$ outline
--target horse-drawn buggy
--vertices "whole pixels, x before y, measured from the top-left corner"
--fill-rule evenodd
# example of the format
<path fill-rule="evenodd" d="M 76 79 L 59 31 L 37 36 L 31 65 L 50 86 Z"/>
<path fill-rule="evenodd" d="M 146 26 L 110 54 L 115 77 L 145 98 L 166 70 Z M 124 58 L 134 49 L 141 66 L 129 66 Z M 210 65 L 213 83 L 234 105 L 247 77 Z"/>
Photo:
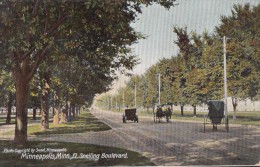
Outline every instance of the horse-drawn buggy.
<path fill-rule="evenodd" d="M 123 121 L 123 123 L 126 123 L 127 120 L 130 120 L 138 123 L 138 117 L 136 112 L 136 108 L 132 109 L 125 109 L 125 112 L 122 117 Z"/>
<path fill-rule="evenodd" d="M 170 107 L 169 108 L 168 104 L 161 104 L 163 105 L 158 105 L 157 108 L 156 112 L 154 114 L 154 122 L 161 122 L 161 119 L 165 118 L 167 123 L 168 121 L 169 123 L 169 119 L 170 120 L 172 115 L 172 111 Z"/>
<path fill-rule="evenodd" d="M 221 124 L 223 119 L 224 119 L 224 101 L 218 100 L 210 100 L 208 103 L 208 107 L 209 111 L 207 116 L 204 116 L 204 131 L 205 133 L 205 128 L 206 124 L 212 124 L 213 126 L 213 131 L 217 131 L 217 125 L 219 125 Z M 227 125 L 228 127 L 228 124 L 226 121 Z"/>

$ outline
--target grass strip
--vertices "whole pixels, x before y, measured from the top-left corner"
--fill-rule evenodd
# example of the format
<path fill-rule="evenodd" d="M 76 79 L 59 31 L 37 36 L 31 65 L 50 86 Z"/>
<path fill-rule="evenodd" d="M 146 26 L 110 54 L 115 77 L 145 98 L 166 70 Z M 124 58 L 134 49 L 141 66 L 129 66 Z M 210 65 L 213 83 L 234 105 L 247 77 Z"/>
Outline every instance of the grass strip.
<path fill-rule="evenodd" d="M 62 124 L 58 124 L 58 126 L 56 127 L 54 127 L 53 123 L 49 123 L 49 129 L 45 130 L 42 130 L 40 124 L 36 124 L 28 126 L 28 135 L 42 135 L 57 134 L 61 134 L 80 133 L 89 132 L 93 131 L 93 132 L 109 130 L 112 128 L 100 121 L 96 118 L 87 110 L 88 111 L 83 112 L 78 116 L 74 118 L 71 118 L 70 122 Z M 14 130 L 13 130 L 11 131 L 9 131 L 2 134 L 4 135 L 12 135 L 14 134 Z"/>

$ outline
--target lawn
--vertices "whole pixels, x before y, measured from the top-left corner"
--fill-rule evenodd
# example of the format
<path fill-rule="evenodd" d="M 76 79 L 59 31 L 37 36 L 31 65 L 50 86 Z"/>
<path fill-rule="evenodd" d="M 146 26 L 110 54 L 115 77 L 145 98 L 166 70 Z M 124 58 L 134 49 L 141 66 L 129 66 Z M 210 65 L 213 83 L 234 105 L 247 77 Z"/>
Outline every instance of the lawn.
<path fill-rule="evenodd" d="M 22 167 L 29 167 L 33 166 L 42 167 L 48 166 L 49 167 L 61 167 L 59 166 L 68 167 L 93 166 L 127 166 L 131 165 L 138 166 L 150 166 L 154 165 L 150 160 L 140 154 L 139 153 L 123 149 L 111 147 L 107 147 L 87 144 L 70 143 L 60 142 L 46 142 L 32 141 L 28 142 L 26 146 L 14 146 L 11 141 L 0 140 L 0 166 L 3 167 L 17 166 Z M 51 158 L 57 158 L 62 156 L 64 158 L 56 159 L 43 159 L 45 160 L 28 159 L 20 153 L 3 153 L 4 149 L 12 150 L 10 149 L 22 150 L 26 149 L 28 151 L 27 154 L 42 156 L 40 155 L 50 155 Z M 103 154 L 113 154 L 111 153 L 119 155 L 119 154 L 124 155 L 124 157 L 116 158 L 105 156 L 100 156 Z M 86 156 L 91 155 L 99 155 L 99 158 L 93 160 Z M 48 148 L 53 149 L 63 149 L 58 152 L 51 152 L 47 151 Z M 86 158 L 73 159 L 72 157 L 76 155 L 77 153 L 77 157 L 82 157 L 83 154 Z M 31 153 L 33 149 L 38 151 L 38 152 Z M 40 152 L 40 151 L 44 149 L 46 150 Z"/>
<path fill-rule="evenodd" d="M 0 125 L 2 125 L 6 124 L 6 115 L 0 114 Z M 15 124 L 15 117 L 16 116 L 12 115 L 11 120 L 11 124 Z"/>
<path fill-rule="evenodd" d="M 69 122 L 65 124 L 59 124 L 58 127 L 54 127 L 52 122 L 49 124 L 50 128 L 49 129 L 45 131 L 41 131 L 40 126 L 38 125 L 30 126 L 27 133 L 36 135 L 47 134 L 60 134 L 77 133 L 81 133 L 93 131 L 95 132 L 97 131 L 101 131 L 110 130 L 111 128 L 107 125 L 101 122 L 96 118 L 88 111 L 85 112 L 81 113 L 78 117 L 72 118 L 73 119 Z"/>
<path fill-rule="evenodd" d="M 0 114 L 0 125 L 6 125 L 6 114 Z M 32 115 L 31 114 L 29 115 L 28 113 L 28 122 L 31 123 L 35 122 L 36 121 L 41 119 L 39 115 L 36 116 L 36 119 L 38 120 L 34 120 Z M 12 112 L 11 119 L 11 124 L 15 124 L 15 117 L 16 117 L 14 112 L 13 114 Z"/>
<path fill-rule="evenodd" d="M 83 112 L 78 116 L 74 118 L 71 119 L 71 121 L 65 124 L 59 124 L 58 127 L 54 127 L 53 123 L 51 121 L 49 124 L 49 129 L 45 130 L 41 130 L 40 124 L 36 124 L 30 125 L 28 127 L 28 135 L 39 135 L 58 134 L 62 134 L 77 133 L 81 133 L 93 131 L 95 132 L 97 131 L 101 131 L 110 130 L 111 128 L 107 125 L 101 122 L 96 118 L 87 110 L 88 111 Z M 9 131 L 5 133 L 2 134 L 5 135 L 10 135 L 14 134 L 14 131 Z"/>

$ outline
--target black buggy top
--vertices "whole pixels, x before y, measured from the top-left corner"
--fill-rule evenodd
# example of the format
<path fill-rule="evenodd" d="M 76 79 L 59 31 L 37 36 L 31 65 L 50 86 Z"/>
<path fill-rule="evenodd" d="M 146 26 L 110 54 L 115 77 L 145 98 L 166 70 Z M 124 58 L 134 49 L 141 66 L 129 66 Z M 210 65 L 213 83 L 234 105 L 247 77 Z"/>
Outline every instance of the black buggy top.
<path fill-rule="evenodd" d="M 123 118 L 123 123 L 126 123 L 127 120 L 130 120 L 138 123 L 138 117 L 136 112 L 137 112 L 136 108 L 131 108 L 133 109 L 125 109 L 125 114 L 124 112 L 123 116 L 122 120 Z"/>
<path fill-rule="evenodd" d="M 210 100 L 208 103 L 208 110 L 209 108 L 208 116 L 210 119 L 212 123 L 220 124 L 221 122 L 221 120 L 224 116 L 224 101 L 218 100 Z"/>
<path fill-rule="evenodd" d="M 217 131 L 217 125 L 220 125 L 222 120 L 224 117 L 224 101 L 220 100 L 211 100 L 209 101 L 208 102 L 208 114 L 207 118 L 204 114 L 204 133 L 205 131 L 205 125 L 208 124 L 212 124 L 213 126 L 213 130 Z M 226 129 L 228 133 L 228 119 L 223 121 L 226 125 Z M 210 120 L 210 122 L 207 121 Z"/>

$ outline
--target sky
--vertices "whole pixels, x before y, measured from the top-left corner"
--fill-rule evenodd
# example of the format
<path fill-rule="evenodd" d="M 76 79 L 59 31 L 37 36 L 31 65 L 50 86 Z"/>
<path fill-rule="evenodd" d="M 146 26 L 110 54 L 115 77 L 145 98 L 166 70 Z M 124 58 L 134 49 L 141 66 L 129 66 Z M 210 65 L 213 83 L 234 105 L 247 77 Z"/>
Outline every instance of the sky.
<path fill-rule="evenodd" d="M 177 38 L 173 31 L 173 26 L 183 27 L 187 27 L 188 32 L 195 31 L 200 34 L 206 30 L 210 33 L 214 33 L 214 28 L 220 24 L 220 16 L 224 15 L 227 16 L 231 14 L 231 10 L 234 4 L 242 4 L 249 3 L 254 6 L 260 4 L 260 0 L 178 0 L 175 2 L 179 5 L 173 7 L 168 10 L 161 6 L 156 4 L 148 7 L 144 7 L 142 14 L 138 15 L 138 20 L 132 25 L 136 31 L 140 32 L 148 37 L 140 41 L 132 47 L 134 52 L 138 56 L 140 60 L 140 64 L 136 66 L 132 73 L 135 74 L 142 74 L 152 65 L 156 63 L 163 58 L 170 58 L 171 56 L 175 56 L 178 52 L 177 46 L 173 43 Z M 116 88 L 122 87 L 127 79 L 125 76 L 119 76 L 120 79 L 113 84 L 113 87 Z"/>
<path fill-rule="evenodd" d="M 220 24 L 220 16 L 223 15 L 227 16 L 231 14 L 231 11 L 233 4 L 241 4 L 250 3 L 251 5 L 255 5 L 260 4 L 260 0 L 177 0 L 178 5 L 168 10 L 159 5 L 154 5 L 149 7 L 143 8 L 143 13 L 138 17 L 139 19 L 133 26 L 137 31 L 142 33 L 149 37 L 146 39 L 142 40 L 137 44 L 133 46 L 134 53 L 140 57 L 141 64 L 136 67 L 133 73 L 139 74 L 143 73 L 152 65 L 159 61 L 159 59 L 165 58 L 169 58 L 176 55 L 178 51 L 177 46 L 173 43 L 177 38 L 173 31 L 173 26 L 183 27 L 187 27 L 188 32 L 195 31 L 200 34 L 206 30 L 210 33 L 214 33 L 214 28 Z"/>

